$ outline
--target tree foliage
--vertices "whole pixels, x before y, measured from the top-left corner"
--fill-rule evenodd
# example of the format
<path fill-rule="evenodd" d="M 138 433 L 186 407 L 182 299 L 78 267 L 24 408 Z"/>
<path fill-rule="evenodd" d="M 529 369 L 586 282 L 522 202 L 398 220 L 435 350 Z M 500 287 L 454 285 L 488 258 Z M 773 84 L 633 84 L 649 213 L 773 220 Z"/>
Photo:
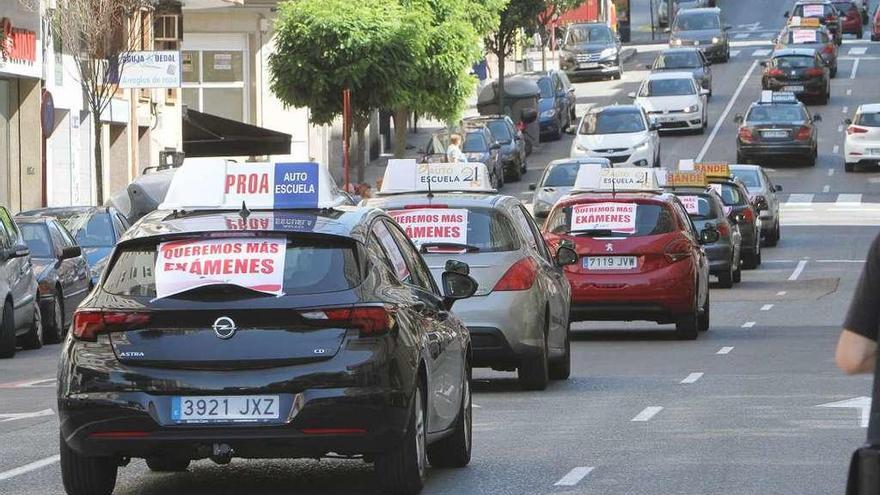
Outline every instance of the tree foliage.
<path fill-rule="evenodd" d="M 504 111 L 503 97 L 504 93 L 504 75 L 506 58 L 512 54 L 517 36 L 521 29 L 529 29 L 534 27 L 539 16 L 547 10 L 548 0 L 510 0 L 500 14 L 497 28 L 485 38 L 486 49 L 496 55 L 498 62 L 498 91 L 499 107 L 502 112 Z"/>

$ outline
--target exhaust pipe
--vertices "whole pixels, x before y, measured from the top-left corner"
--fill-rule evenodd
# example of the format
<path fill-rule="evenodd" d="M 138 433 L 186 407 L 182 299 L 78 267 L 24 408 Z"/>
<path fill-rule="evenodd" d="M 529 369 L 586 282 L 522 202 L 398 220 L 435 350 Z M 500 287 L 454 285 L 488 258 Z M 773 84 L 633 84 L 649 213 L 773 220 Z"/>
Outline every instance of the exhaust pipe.
<path fill-rule="evenodd" d="M 212 454 L 209 458 L 218 465 L 225 465 L 230 463 L 234 454 L 234 449 L 226 443 L 216 443 L 213 445 Z"/>

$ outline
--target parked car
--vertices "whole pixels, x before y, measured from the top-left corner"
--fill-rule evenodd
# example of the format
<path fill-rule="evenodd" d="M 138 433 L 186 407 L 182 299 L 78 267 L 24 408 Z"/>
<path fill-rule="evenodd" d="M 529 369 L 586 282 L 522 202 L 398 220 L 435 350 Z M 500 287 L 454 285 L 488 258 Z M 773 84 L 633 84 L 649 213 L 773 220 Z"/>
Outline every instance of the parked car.
<path fill-rule="evenodd" d="M 566 195 L 572 190 L 581 165 L 586 164 L 595 164 L 605 168 L 613 167 L 608 158 L 589 157 L 565 158 L 552 161 L 545 168 L 537 183 L 529 185 L 529 189 L 534 192 L 532 204 L 532 214 L 538 221 L 546 218 L 552 208 L 558 200 Z"/>
<path fill-rule="evenodd" d="M 487 166 L 492 183 L 498 190 L 504 186 L 504 170 L 500 152 L 502 144 L 497 142 L 486 126 L 468 128 L 461 131 L 463 137 L 462 150 L 468 161 L 473 162 L 483 163 Z M 423 152 L 421 162 L 447 162 L 446 151 L 448 146 L 450 132 L 445 130 L 433 134 Z"/>
<path fill-rule="evenodd" d="M 827 104 L 830 98 L 831 90 L 831 72 L 817 51 L 813 49 L 803 48 L 786 48 L 773 51 L 770 59 L 760 63 L 764 67 L 762 77 L 762 89 L 778 92 L 790 92 L 803 99 L 809 98 L 816 99 L 821 104 Z"/>
<path fill-rule="evenodd" d="M 568 26 L 562 46 L 562 51 L 560 55 L 560 67 L 570 78 L 581 77 L 610 76 L 617 80 L 622 77 L 623 69 L 620 57 L 621 45 L 618 36 L 603 22 L 577 23 Z"/>
<path fill-rule="evenodd" d="M 869 166 L 876 169 L 880 164 L 880 104 L 866 104 L 858 107 L 853 118 L 843 121 L 847 126 L 844 148 L 845 172 L 853 172 L 857 166 Z"/>
<path fill-rule="evenodd" d="M 658 133 L 659 125 L 651 121 L 644 109 L 636 105 L 614 105 L 591 109 L 582 119 L 572 143 L 570 153 L 570 157 L 600 157 L 609 159 L 616 166 L 660 167 L 660 141 Z"/>
<path fill-rule="evenodd" d="M 671 131 L 682 130 L 695 130 L 700 134 L 704 133 L 708 123 L 708 90 L 704 89 L 698 85 L 691 72 L 662 72 L 649 74 L 637 92 L 628 95 L 635 100 L 635 104 L 643 108 L 647 113 L 652 122 L 659 125 L 659 130 Z"/>
<path fill-rule="evenodd" d="M 792 48 L 815 49 L 827 67 L 829 67 L 831 78 L 835 78 L 838 70 L 838 63 L 839 47 L 834 41 L 833 37 L 824 26 L 820 26 L 815 28 L 791 27 L 785 28 L 775 40 L 775 49 L 780 50 L 786 48 Z"/>
<path fill-rule="evenodd" d="M 51 217 L 17 217 L 16 219 L 25 242 L 29 248 L 38 287 L 42 321 L 43 339 L 44 343 L 57 343 L 61 341 L 71 323 L 74 312 L 80 303 L 87 295 L 92 286 L 89 267 L 81 248 L 59 221 Z"/>
<path fill-rule="evenodd" d="M 752 203 L 757 211 L 761 224 L 761 235 L 765 246 L 772 247 L 777 245 L 781 237 L 780 216 L 779 212 L 780 204 L 777 193 L 782 191 L 782 186 L 774 183 L 760 165 L 731 164 L 729 168 L 733 176 L 743 182 L 750 196 Z"/>
<path fill-rule="evenodd" d="M 462 122 L 465 127 L 470 125 L 483 126 L 487 127 L 492 135 L 494 140 L 501 145 L 499 152 L 499 156 L 502 163 L 505 175 L 505 179 L 514 182 L 519 181 L 527 169 L 526 139 L 510 118 L 505 115 L 480 115 L 482 116 L 466 117 Z"/>
<path fill-rule="evenodd" d="M 71 207 L 45 208 L 18 213 L 17 218 L 49 216 L 57 219 L 68 231 L 74 238 L 88 261 L 92 285 L 96 285 L 105 267 L 113 248 L 130 225 L 126 217 L 113 207 L 103 206 L 73 206 Z"/>
<path fill-rule="evenodd" d="M 859 5 L 854 1 L 850 0 L 842 1 L 834 0 L 833 4 L 839 13 L 841 20 L 842 34 L 853 34 L 859 39 L 863 39 L 863 20 L 862 11 Z"/>
<path fill-rule="evenodd" d="M 511 79 L 523 77 L 534 79 L 540 89 L 538 105 L 538 117 L 540 129 L 540 137 L 555 140 L 559 140 L 563 132 L 576 121 L 575 109 L 576 105 L 575 89 L 564 72 L 557 70 L 551 70 L 544 72 L 535 72 L 512 76 Z"/>
<path fill-rule="evenodd" d="M 703 51 L 709 60 L 725 63 L 730 59 L 730 48 L 728 34 L 731 26 L 723 24 L 720 8 L 698 8 L 680 11 L 674 20 L 669 40 L 669 47 L 694 46 Z"/>
<path fill-rule="evenodd" d="M 703 89 L 709 90 L 708 96 L 712 97 L 712 77 L 711 64 L 706 57 L 703 52 L 696 48 L 690 47 L 683 48 L 674 48 L 663 50 L 656 58 L 653 63 L 646 66 L 652 73 L 672 71 L 673 72 L 686 71 L 690 71 L 695 79 Z"/>
<path fill-rule="evenodd" d="M 0 206 L 0 296 L 3 302 L 2 312 L 0 312 L 0 358 L 9 358 L 13 357 L 19 344 L 26 349 L 37 349 L 42 347 L 42 322 L 38 299 L 38 288 L 29 249 L 23 238 L 20 230 L 5 207 Z"/>

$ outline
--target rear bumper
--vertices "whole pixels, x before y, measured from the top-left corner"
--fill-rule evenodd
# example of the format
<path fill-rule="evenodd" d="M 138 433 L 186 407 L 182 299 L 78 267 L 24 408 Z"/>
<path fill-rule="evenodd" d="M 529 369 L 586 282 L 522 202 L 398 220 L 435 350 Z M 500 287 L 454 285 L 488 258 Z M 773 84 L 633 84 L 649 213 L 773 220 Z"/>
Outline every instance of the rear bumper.
<path fill-rule="evenodd" d="M 762 89 L 774 91 L 784 91 L 784 88 L 795 86 L 803 86 L 805 90 L 794 92 L 797 95 L 816 96 L 820 96 L 824 95 L 826 88 L 823 80 L 819 79 L 813 79 L 806 81 L 793 81 L 789 82 L 785 81 L 782 82 L 770 79 L 772 80 L 766 80 Z"/>
<path fill-rule="evenodd" d="M 738 143 L 738 151 L 741 156 L 745 158 L 773 157 L 776 158 L 784 157 L 799 158 L 808 158 L 812 157 L 813 149 L 811 142 L 807 142 L 805 145 L 789 143 L 773 145 L 775 144 L 746 144 Z"/>

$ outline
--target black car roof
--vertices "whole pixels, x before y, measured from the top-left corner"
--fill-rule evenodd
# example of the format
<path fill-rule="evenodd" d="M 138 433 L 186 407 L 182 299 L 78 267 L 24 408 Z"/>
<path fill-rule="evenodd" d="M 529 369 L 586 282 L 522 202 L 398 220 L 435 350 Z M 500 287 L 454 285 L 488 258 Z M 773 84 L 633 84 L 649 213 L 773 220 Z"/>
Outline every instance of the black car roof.
<path fill-rule="evenodd" d="M 661 55 L 669 53 L 692 53 L 701 51 L 697 48 L 692 46 L 690 47 L 686 47 L 666 48 L 660 52 Z"/>

